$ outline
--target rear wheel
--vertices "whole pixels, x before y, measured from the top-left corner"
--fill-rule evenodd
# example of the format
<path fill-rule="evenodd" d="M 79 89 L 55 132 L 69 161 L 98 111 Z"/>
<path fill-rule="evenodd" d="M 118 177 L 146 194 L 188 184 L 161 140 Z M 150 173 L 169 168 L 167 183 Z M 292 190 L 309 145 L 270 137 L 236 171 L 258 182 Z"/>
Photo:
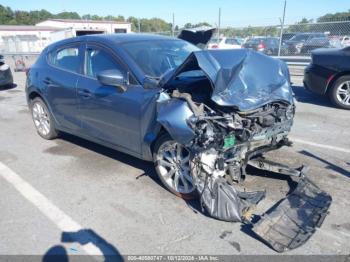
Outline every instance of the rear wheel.
<path fill-rule="evenodd" d="M 195 198 L 196 194 L 194 183 L 191 175 L 190 166 L 190 154 L 186 148 L 182 145 L 172 139 L 169 134 L 165 133 L 158 138 L 154 148 L 154 153 L 153 157 L 156 171 L 159 178 L 163 184 L 169 191 L 178 196 L 184 199 L 191 199 Z"/>
<path fill-rule="evenodd" d="M 38 97 L 35 97 L 31 102 L 30 107 L 34 124 L 36 128 L 38 134 L 43 138 L 49 140 L 56 138 L 58 136 L 58 132 L 55 129 L 53 120 L 51 115 L 46 105 L 42 99 Z"/>
<path fill-rule="evenodd" d="M 350 76 L 343 76 L 338 79 L 335 82 L 329 91 L 329 96 L 332 103 L 338 107 L 341 108 L 350 110 Z"/>

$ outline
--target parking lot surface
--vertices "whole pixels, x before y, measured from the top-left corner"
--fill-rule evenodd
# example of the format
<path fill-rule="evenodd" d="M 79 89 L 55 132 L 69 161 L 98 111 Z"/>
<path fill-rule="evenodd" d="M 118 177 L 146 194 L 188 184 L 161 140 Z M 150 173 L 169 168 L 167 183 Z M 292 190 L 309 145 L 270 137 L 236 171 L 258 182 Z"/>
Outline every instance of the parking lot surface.
<path fill-rule="evenodd" d="M 0 193 L 1 199 L 0 238 L 0 254 L 28 254 L 45 255 L 59 245 L 69 254 L 119 253 L 124 255 L 167 254 L 202 254 L 223 255 L 246 254 L 275 254 L 277 253 L 255 238 L 247 228 L 238 223 L 229 223 L 215 220 L 204 215 L 196 201 L 186 202 L 172 195 L 161 186 L 155 175 L 152 164 L 69 135 L 50 141 L 43 140 L 36 133 L 26 103 L 24 89 L 26 73 L 18 72 L 13 75 L 17 87 L 0 91 Z M 301 76 L 292 78 L 297 102 L 297 112 L 291 138 L 295 142 L 292 148 L 284 148 L 268 155 L 272 159 L 297 168 L 303 164 L 310 166 L 309 177 L 323 189 L 332 195 L 333 203 L 323 225 L 305 245 L 285 254 L 349 254 L 350 246 L 350 212 L 348 202 L 350 198 L 350 111 L 336 109 L 324 98 L 312 95 L 303 89 Z M 267 197 L 257 206 L 256 213 L 261 214 L 289 192 L 289 181 L 281 177 L 256 175 L 248 177 L 244 185 L 247 190 L 266 189 Z M 66 236 L 73 232 L 79 232 L 81 243 L 71 241 Z M 96 239 L 88 244 L 83 242 L 85 232 L 89 240 Z"/>

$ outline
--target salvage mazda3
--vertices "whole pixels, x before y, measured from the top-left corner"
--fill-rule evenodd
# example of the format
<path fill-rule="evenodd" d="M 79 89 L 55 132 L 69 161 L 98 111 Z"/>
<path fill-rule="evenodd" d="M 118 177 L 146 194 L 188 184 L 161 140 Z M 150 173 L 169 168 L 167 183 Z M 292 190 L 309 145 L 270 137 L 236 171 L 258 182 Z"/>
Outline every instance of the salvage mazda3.
<path fill-rule="evenodd" d="M 202 50 L 184 40 L 153 35 L 133 34 L 83 36 L 61 41 L 48 46 L 28 72 L 26 88 L 27 99 L 38 134 L 45 139 L 55 139 L 61 131 L 69 133 L 154 163 L 159 179 L 169 191 L 185 199 L 200 198 L 202 204 L 211 216 L 225 221 L 240 222 L 247 220 L 247 211 L 265 197 L 265 191 L 240 192 L 233 186 L 246 178 L 246 165 L 299 177 L 301 181 L 292 199 L 287 197 L 281 205 L 286 205 L 271 214 L 292 218 L 293 223 L 287 219 L 272 220 L 268 213 L 263 215 L 255 230 L 271 247 L 280 252 L 297 247 L 306 241 L 323 219 L 329 207 L 332 198 L 304 177 L 305 169 L 294 170 L 279 164 L 265 161 L 262 155 L 266 152 L 290 145 L 287 137 L 292 127 L 295 109 L 288 68 L 285 63 L 250 50 Z M 313 196 L 315 202 L 302 219 L 300 211 Z M 278 236 L 275 228 L 290 225 L 293 229 Z M 304 228 L 307 219 L 309 228 Z"/>

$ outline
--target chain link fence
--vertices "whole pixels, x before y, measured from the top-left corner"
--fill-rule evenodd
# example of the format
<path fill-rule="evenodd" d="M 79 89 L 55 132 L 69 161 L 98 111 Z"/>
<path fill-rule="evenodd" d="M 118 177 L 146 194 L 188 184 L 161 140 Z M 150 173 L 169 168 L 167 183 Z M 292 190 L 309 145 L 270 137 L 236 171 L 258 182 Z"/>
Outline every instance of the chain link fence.
<path fill-rule="evenodd" d="M 310 56 L 311 51 L 320 48 L 340 48 L 350 46 L 350 21 L 330 21 L 332 22 L 312 23 L 302 23 L 280 26 L 282 25 L 262 26 L 232 27 L 219 28 L 220 36 L 215 35 L 212 41 L 216 42 L 216 48 L 229 48 L 229 41 L 233 39 L 238 39 L 242 48 L 249 48 L 270 55 L 276 56 L 280 54 L 282 56 Z M 12 36 L 4 36 L 0 37 L 0 53 L 40 53 L 43 48 L 51 42 L 49 38 L 44 39 L 34 35 L 22 35 L 14 33 Z M 152 33 L 176 37 L 180 31 L 165 31 L 161 32 L 141 32 L 144 33 Z M 282 30 L 282 41 L 280 41 L 281 32 Z"/>
<path fill-rule="evenodd" d="M 350 46 L 350 21 L 332 21 L 334 22 L 310 23 L 302 23 L 286 25 L 258 26 L 236 27 L 231 27 L 219 28 L 220 36 L 217 35 L 211 40 L 217 43 L 217 48 L 229 48 L 227 44 L 232 38 L 239 40 L 242 48 L 249 48 L 266 54 L 275 56 L 279 55 L 284 56 L 310 56 L 311 51 L 320 48 L 341 48 Z M 180 31 L 165 31 L 161 32 L 154 32 L 157 34 L 171 36 L 177 36 Z M 282 41 L 279 40 L 282 34 Z"/>

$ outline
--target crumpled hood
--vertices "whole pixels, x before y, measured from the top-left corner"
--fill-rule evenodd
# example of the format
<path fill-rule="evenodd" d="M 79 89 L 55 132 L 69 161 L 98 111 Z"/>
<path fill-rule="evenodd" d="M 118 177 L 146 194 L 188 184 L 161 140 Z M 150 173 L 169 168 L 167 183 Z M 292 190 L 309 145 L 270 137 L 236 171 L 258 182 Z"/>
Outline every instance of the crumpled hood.
<path fill-rule="evenodd" d="M 211 83 L 213 90 L 211 98 L 217 104 L 223 106 L 232 106 L 236 107 L 241 111 L 249 111 L 275 101 L 284 101 L 293 104 L 293 93 L 290 84 L 290 79 L 288 67 L 284 62 L 250 50 L 244 49 L 239 50 L 205 50 L 193 52 L 175 72 L 172 76 L 166 83 L 168 83 L 177 76 L 184 72 L 201 69 L 207 76 Z"/>

